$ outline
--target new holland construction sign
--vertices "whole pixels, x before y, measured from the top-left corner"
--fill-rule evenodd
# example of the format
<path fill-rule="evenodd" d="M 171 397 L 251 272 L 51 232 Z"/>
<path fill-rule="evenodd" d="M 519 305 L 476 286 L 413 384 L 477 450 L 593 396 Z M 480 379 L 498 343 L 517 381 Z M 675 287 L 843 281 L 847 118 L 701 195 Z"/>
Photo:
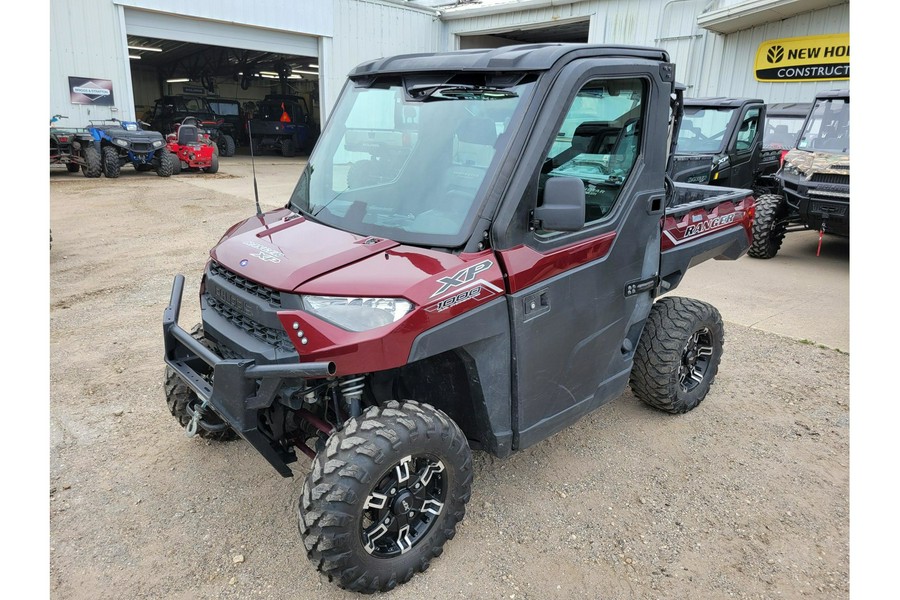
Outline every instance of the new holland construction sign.
<path fill-rule="evenodd" d="M 824 35 L 788 38 L 767 41 L 760 44 L 756 57 L 754 70 L 756 79 L 763 82 L 819 81 L 826 80 L 848 80 L 850 76 L 850 55 L 849 34 Z"/>

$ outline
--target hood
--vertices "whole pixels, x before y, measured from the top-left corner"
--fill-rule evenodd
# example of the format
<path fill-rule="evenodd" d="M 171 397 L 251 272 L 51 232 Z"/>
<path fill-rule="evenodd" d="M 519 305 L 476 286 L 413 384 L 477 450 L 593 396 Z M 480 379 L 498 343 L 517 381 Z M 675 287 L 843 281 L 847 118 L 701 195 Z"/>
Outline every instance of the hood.
<path fill-rule="evenodd" d="M 142 130 L 130 131 L 123 128 L 111 128 L 107 130 L 107 134 L 112 138 L 116 138 L 128 140 L 130 142 L 152 142 L 156 140 L 164 140 L 162 135 L 159 131 Z"/>
<path fill-rule="evenodd" d="M 484 260 L 489 253 L 476 255 L 459 255 L 401 244 L 389 239 L 358 235 L 323 225 L 284 209 L 240 222 L 228 232 L 210 253 L 214 260 L 241 276 L 271 288 L 314 295 L 406 297 L 418 304 L 430 303 L 442 286 L 439 276 L 459 275 L 458 271 Z M 498 284 L 503 285 L 498 272 L 494 274 Z"/>
<path fill-rule="evenodd" d="M 784 156 L 784 164 L 786 168 L 792 167 L 799 171 L 801 175 L 807 179 L 811 178 L 813 174 L 822 174 L 849 175 L 849 154 L 841 154 L 830 152 L 821 152 L 793 149 Z"/>
<path fill-rule="evenodd" d="M 244 221 L 230 230 L 210 252 L 212 258 L 227 268 L 251 280 L 279 290 L 292 291 L 304 283 L 334 270 L 365 259 L 399 245 L 392 240 L 357 235 L 322 225 L 284 209 Z"/>

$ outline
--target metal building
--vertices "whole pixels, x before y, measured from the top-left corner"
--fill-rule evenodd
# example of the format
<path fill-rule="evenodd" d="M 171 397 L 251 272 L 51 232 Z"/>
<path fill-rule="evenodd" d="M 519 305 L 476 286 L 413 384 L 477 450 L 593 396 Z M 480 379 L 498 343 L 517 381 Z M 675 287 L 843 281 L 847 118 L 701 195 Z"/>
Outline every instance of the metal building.
<path fill-rule="evenodd" d="M 71 125 L 81 125 L 91 119 L 140 117 L 157 96 L 185 92 L 251 101 L 270 91 L 305 95 L 318 120 L 324 122 L 348 71 L 360 62 L 392 54 L 441 51 L 532 42 L 587 42 L 665 47 L 671 53 L 678 79 L 688 86 L 688 96 L 755 96 L 771 102 L 809 101 L 817 91 L 849 86 L 849 0 L 492 0 L 452 2 L 448 0 L 266 0 L 225 0 L 191 5 L 189 15 L 183 2 L 172 0 L 50 0 L 50 111 L 69 115 Z"/>

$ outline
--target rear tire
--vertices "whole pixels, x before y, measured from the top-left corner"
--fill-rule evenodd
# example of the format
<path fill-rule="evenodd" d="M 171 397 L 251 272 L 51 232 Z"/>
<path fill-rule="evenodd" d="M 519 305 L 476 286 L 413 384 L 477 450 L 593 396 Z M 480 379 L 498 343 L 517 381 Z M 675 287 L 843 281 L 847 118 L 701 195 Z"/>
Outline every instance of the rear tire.
<path fill-rule="evenodd" d="M 221 148 L 220 146 L 220 154 L 226 157 L 230 157 L 234 155 L 236 147 L 235 142 L 232 136 L 226 134 L 223 137 L 223 143 Z"/>
<path fill-rule="evenodd" d="M 757 198 L 754 218 L 752 226 L 752 242 L 748 252 L 748 256 L 761 259 L 769 259 L 774 257 L 780 249 L 786 232 L 784 224 L 780 222 L 783 215 L 783 196 L 768 193 Z"/>
<path fill-rule="evenodd" d="M 299 526 L 309 558 L 321 572 L 344 589 L 364 593 L 388 591 L 428 568 L 431 560 L 441 554 L 444 544 L 455 535 L 457 524 L 463 519 L 473 477 L 471 454 L 466 438 L 455 423 L 444 413 L 426 404 L 390 401 L 382 407 L 370 407 L 361 416 L 349 419 L 342 430 L 331 435 L 323 450 L 318 453 L 304 483 L 298 511 Z"/>
<path fill-rule="evenodd" d="M 186 428 L 191 421 L 194 409 L 202 403 L 192 389 L 185 384 L 172 368 L 167 365 L 165 369 L 164 390 L 167 404 L 171 413 L 176 419 L 181 427 Z M 204 413 L 201 423 L 197 429 L 197 434 L 200 438 L 217 441 L 229 441 L 239 438 L 234 430 L 227 426 L 219 431 L 210 431 L 203 428 L 202 423 L 206 423 L 218 429 L 224 422 L 208 408 Z M 200 341 L 209 348 L 213 346 L 205 338 L 201 323 L 197 324 L 191 331 L 191 336 Z"/>
<path fill-rule="evenodd" d="M 296 154 L 296 147 L 291 139 L 287 138 L 280 141 L 281 152 L 282 156 L 287 157 L 294 157 Z"/>
<path fill-rule="evenodd" d="M 210 166 L 205 171 L 210 174 L 214 174 L 218 172 L 219 168 L 219 158 L 218 153 L 213 153 Z"/>
<path fill-rule="evenodd" d="M 629 384 L 637 397 L 654 408 L 674 414 L 686 413 L 700 404 L 706 396 L 715 378 L 723 351 L 724 329 L 720 314 L 712 305 L 692 299 L 677 297 L 667 297 L 659 300 L 653 305 L 636 350 Z"/>
<path fill-rule="evenodd" d="M 120 174 L 121 168 L 118 152 L 111 146 L 107 146 L 102 149 L 103 163 L 103 174 L 108 178 L 118 178 Z"/>
<path fill-rule="evenodd" d="M 102 172 L 102 166 L 101 155 L 93 145 L 89 145 L 83 149 L 83 157 L 86 164 L 82 166 L 82 172 L 85 177 L 90 178 L 96 178 L 101 176 Z"/>

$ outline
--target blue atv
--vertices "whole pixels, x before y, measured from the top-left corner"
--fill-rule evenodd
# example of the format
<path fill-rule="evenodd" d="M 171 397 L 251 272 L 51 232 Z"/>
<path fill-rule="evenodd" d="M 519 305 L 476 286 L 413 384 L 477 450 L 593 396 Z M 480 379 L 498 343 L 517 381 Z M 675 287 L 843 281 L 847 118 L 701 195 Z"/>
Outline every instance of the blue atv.
<path fill-rule="evenodd" d="M 161 133 L 142 129 L 141 123 L 112 119 L 100 121 L 92 121 L 87 129 L 93 140 L 93 149 L 100 154 L 103 174 L 109 178 L 119 177 L 122 165 L 132 164 L 137 171 L 147 171 L 154 170 L 161 177 L 170 177 L 176 169 L 177 158 L 166 148 L 166 142 Z"/>

